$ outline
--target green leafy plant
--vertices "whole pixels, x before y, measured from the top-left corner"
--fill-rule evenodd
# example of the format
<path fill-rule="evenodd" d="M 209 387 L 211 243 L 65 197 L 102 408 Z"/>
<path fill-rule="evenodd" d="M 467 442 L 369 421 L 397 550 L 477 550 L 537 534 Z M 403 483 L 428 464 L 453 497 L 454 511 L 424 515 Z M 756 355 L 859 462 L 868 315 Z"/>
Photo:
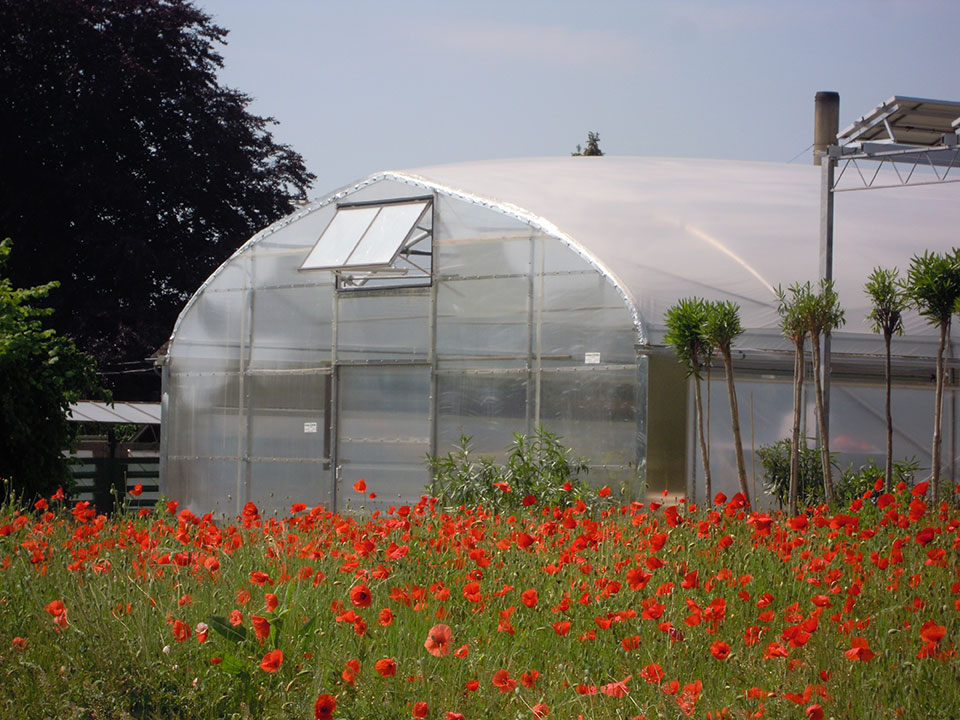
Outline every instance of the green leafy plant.
<path fill-rule="evenodd" d="M 794 366 L 793 385 L 794 389 L 793 418 L 790 442 L 790 455 L 786 496 L 788 511 L 795 516 L 798 510 L 800 451 L 800 427 L 803 398 L 804 364 L 804 347 L 807 331 L 803 318 L 803 308 L 812 292 L 811 286 L 808 282 L 802 285 L 798 283 L 789 288 L 790 296 L 781 288 L 777 288 L 778 308 L 781 332 L 794 344 Z"/>
<path fill-rule="evenodd" d="M 909 488 L 913 486 L 916 473 L 921 469 L 918 460 L 914 457 L 892 463 L 890 477 L 884 475 L 884 469 L 877 466 L 873 458 L 858 467 L 851 464 L 844 471 L 836 489 L 837 500 L 842 504 L 846 505 L 858 497 L 862 497 L 865 491 L 873 488 L 878 478 L 885 478 L 885 486 L 892 489 L 893 485 L 903 481 Z"/>
<path fill-rule="evenodd" d="M 907 304 L 907 300 L 898 282 L 898 272 L 896 268 L 889 270 L 877 267 L 869 277 L 864 289 L 871 302 L 871 309 L 866 317 L 872 324 L 872 331 L 883 335 L 885 347 L 885 410 L 886 434 L 885 472 L 886 492 L 890 492 L 893 472 L 892 451 L 893 426 L 891 408 L 891 347 L 892 335 L 903 333 L 902 316 Z"/>
<path fill-rule="evenodd" d="M 936 359 L 936 384 L 934 422 L 931 459 L 931 480 L 934 504 L 939 500 L 941 444 L 941 427 L 944 381 L 944 353 L 949 340 L 951 319 L 960 298 L 960 263 L 957 249 L 947 256 L 931 252 L 913 256 L 903 288 L 909 302 L 929 324 L 938 328 L 939 341 Z"/>
<path fill-rule="evenodd" d="M 573 458 L 570 450 L 562 445 L 560 437 L 539 426 L 531 435 L 517 432 L 507 450 L 506 463 L 498 464 L 493 457 L 476 455 L 472 449 L 470 436 L 462 435 L 457 446 L 445 456 L 435 457 L 428 454 L 426 460 L 432 478 L 428 488 L 430 494 L 438 499 L 441 506 L 450 509 L 481 506 L 499 511 L 515 511 L 533 503 L 567 508 L 581 500 L 591 511 L 605 505 L 597 491 L 589 486 L 581 476 L 588 473 L 587 461 L 584 457 Z"/>
<path fill-rule="evenodd" d="M 790 503 L 791 487 L 792 440 L 788 438 L 766 446 L 761 446 L 757 451 L 765 477 L 764 483 L 769 492 L 776 497 L 781 509 Z M 817 505 L 823 503 L 823 471 L 819 448 L 809 446 L 806 435 L 800 435 L 797 454 L 797 474 L 796 501 L 802 505 Z M 797 513 L 791 509 L 792 515 Z"/>
<path fill-rule="evenodd" d="M 694 383 L 696 419 L 704 476 L 705 497 L 708 501 L 712 496 L 709 448 L 704 429 L 704 415 L 701 386 L 701 369 L 709 366 L 710 360 L 716 350 L 716 346 L 705 333 L 706 324 L 710 315 L 710 305 L 700 297 L 683 298 L 668 309 L 665 315 L 666 334 L 663 343 L 673 348 L 679 361 L 685 368 L 688 377 L 693 377 Z"/>

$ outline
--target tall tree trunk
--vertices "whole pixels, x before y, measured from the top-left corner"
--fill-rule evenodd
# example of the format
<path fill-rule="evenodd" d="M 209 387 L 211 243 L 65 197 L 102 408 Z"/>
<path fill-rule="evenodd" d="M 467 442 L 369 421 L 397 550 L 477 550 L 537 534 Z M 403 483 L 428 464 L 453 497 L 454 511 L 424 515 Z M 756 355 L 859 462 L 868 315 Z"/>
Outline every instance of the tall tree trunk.
<path fill-rule="evenodd" d="M 696 415 L 700 448 L 704 473 L 705 501 L 705 506 L 709 508 L 712 498 L 711 475 L 709 460 L 709 453 L 704 432 L 703 411 L 700 380 L 696 373 L 694 373 Z"/>
<path fill-rule="evenodd" d="M 811 342 L 816 405 L 820 442 L 821 458 L 825 499 L 826 503 L 831 506 L 834 504 L 834 498 L 827 428 L 824 414 L 821 373 L 820 334 L 811 333 Z"/>
<path fill-rule="evenodd" d="M 750 503 L 750 495 L 747 481 L 739 420 L 739 414 L 735 388 L 731 353 L 729 347 L 721 347 L 720 350 L 725 369 L 731 417 L 731 421 L 734 439 L 739 483 L 741 493 Z"/>
<path fill-rule="evenodd" d="M 892 333 L 884 331 L 885 347 L 885 403 L 886 437 L 885 478 L 885 489 L 888 494 L 892 489 L 892 442 L 893 436 L 891 402 L 891 345 Z"/>
<path fill-rule="evenodd" d="M 944 353 L 950 325 L 950 317 L 944 322 L 940 324 L 940 335 L 936 363 L 936 382 L 935 411 L 932 456 L 932 471 L 931 480 L 933 488 L 933 502 L 935 506 L 939 501 L 941 442 L 941 430 L 942 408 L 944 377 Z"/>
<path fill-rule="evenodd" d="M 794 383 L 794 413 L 791 440 L 790 481 L 788 497 L 788 508 L 791 515 L 795 516 L 799 514 L 798 503 L 799 477 L 799 444 L 802 398 L 803 374 L 803 337 L 795 344 Z"/>

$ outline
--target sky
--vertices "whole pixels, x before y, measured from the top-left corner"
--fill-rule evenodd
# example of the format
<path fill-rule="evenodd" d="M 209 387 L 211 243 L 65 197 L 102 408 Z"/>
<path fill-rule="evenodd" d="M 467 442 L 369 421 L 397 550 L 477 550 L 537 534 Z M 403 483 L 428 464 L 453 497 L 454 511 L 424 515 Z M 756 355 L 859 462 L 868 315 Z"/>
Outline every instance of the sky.
<path fill-rule="evenodd" d="M 229 32 L 220 81 L 253 97 L 251 112 L 275 118 L 274 137 L 298 151 L 317 178 L 309 196 L 318 197 L 376 172 L 447 163 L 512 157 L 568 155 L 595 130 L 605 153 L 612 155 L 718 158 L 810 163 L 815 93 L 824 89 L 840 93 L 840 129 L 894 95 L 960 101 L 960 43 L 956 43 L 956 0 L 791 1 L 765 0 L 632 0 L 482 0 L 328 2 L 324 0 L 194 0 Z"/>

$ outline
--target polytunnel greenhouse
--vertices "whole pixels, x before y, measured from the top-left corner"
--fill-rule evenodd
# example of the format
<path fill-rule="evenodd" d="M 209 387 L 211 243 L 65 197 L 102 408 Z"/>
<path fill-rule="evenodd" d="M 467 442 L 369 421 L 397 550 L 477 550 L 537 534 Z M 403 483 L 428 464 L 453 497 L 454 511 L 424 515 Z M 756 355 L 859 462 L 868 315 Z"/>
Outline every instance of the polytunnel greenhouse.
<path fill-rule="evenodd" d="M 475 162 L 376 174 L 316 201 L 255 235 L 218 268 L 188 302 L 173 331 L 163 369 L 162 486 L 166 495 L 195 510 L 234 514 L 246 501 L 284 512 L 293 502 L 373 508 L 419 499 L 429 478 L 424 456 L 447 453 L 467 434 L 478 454 L 502 455 L 514 434 L 544 426 L 590 463 L 589 482 L 609 486 L 629 497 L 665 490 L 703 500 L 690 381 L 664 342 L 664 311 L 682 297 L 696 296 L 738 303 L 745 332 L 733 346 L 743 443 L 756 505 L 767 505 L 756 449 L 789 436 L 792 419 L 792 346 L 779 332 L 775 288 L 818 278 L 820 175 L 817 167 L 732 161 L 571 157 Z M 862 287 L 874 266 L 907 268 L 913 255 L 959 245 L 960 210 L 954 185 L 846 194 L 836 206 L 834 273 L 847 324 L 832 336 L 831 446 L 842 466 L 884 456 L 883 342 L 863 319 L 870 308 Z M 907 314 L 904 335 L 894 340 L 894 456 L 929 465 L 937 334 L 917 314 Z M 718 363 L 711 376 L 711 445 L 714 488 L 733 494 L 737 487 L 725 378 Z M 954 478 L 957 453 L 957 404 L 951 385 L 944 419 L 944 478 Z M 811 383 L 807 383 L 806 433 L 816 435 Z M 349 490 L 362 477 L 379 496 L 371 501 Z"/>

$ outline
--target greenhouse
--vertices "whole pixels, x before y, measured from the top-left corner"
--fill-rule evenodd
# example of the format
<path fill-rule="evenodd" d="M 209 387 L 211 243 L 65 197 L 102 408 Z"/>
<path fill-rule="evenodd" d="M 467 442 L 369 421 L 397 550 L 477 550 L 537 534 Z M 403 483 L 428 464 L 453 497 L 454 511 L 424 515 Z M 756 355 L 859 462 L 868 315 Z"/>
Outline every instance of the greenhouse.
<path fill-rule="evenodd" d="M 714 160 L 567 157 L 486 161 L 380 173 L 332 193 L 258 233 L 231 256 L 190 299 L 175 326 L 163 365 L 162 490 L 188 508 L 234 514 L 246 501 L 285 513 L 292 503 L 375 509 L 418 500 L 429 478 L 424 456 L 447 453 L 467 434 L 478 454 L 501 455 L 515 434 L 544 426 L 590 463 L 589 481 L 633 498 L 664 491 L 703 500 L 690 381 L 664 342 L 664 312 L 681 298 L 695 296 L 738 303 L 745 332 L 735 343 L 736 383 L 748 475 L 757 505 L 770 507 L 756 455 L 760 447 L 788 437 L 792 421 L 792 344 L 780 334 L 775 289 L 819 277 L 820 167 Z M 928 186 L 845 194 L 836 204 L 834 273 L 847 324 L 832 336 L 831 444 L 841 466 L 884 456 L 883 338 L 870 330 L 864 284 L 874 266 L 907 268 L 913 255 L 959 245 L 960 209 L 954 186 Z M 937 332 L 916 314 L 907 314 L 904 335 L 894 339 L 894 455 L 929 467 Z M 730 495 L 737 487 L 725 378 L 719 362 L 712 371 L 710 401 L 713 484 Z M 944 479 L 953 480 L 958 452 L 956 398 L 950 384 L 944 416 Z M 807 383 L 806 433 L 816 435 L 811 383 Z M 362 477 L 378 497 L 372 500 L 350 489 Z"/>

